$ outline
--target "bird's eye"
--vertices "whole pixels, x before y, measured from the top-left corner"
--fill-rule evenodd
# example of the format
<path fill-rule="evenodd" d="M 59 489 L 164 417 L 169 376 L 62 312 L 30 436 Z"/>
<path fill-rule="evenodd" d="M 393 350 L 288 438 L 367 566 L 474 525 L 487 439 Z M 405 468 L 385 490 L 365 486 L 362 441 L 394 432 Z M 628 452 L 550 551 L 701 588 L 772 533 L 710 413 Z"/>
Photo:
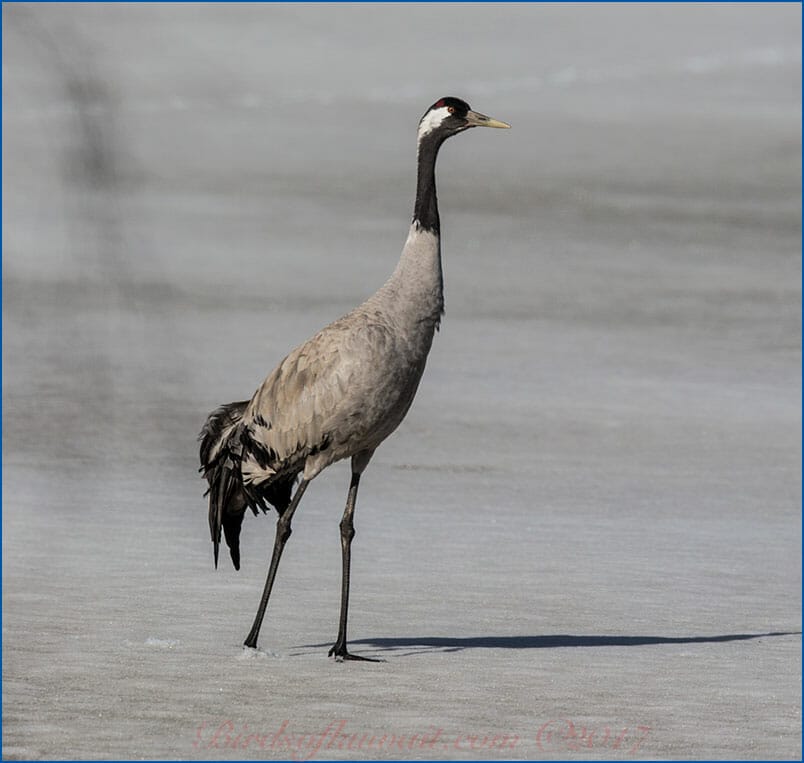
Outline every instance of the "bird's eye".
<path fill-rule="evenodd" d="M 455 108 L 451 106 L 449 106 L 448 109 L 447 109 L 450 114 L 454 114 L 455 110 Z"/>

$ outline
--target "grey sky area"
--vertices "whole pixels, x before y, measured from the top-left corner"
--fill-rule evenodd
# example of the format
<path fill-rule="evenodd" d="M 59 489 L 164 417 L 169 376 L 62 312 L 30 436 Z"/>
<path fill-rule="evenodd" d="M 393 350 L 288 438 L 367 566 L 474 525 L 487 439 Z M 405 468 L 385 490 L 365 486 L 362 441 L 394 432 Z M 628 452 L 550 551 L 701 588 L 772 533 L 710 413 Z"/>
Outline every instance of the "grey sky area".
<path fill-rule="evenodd" d="M 3 754 L 5 758 L 404 759 L 801 758 L 801 9 L 800 5 L 412 5 L 20 4 L 3 4 Z M 382 664 L 335 664 L 326 654 L 337 633 L 340 580 L 339 523 L 350 479 L 347 463 L 335 465 L 312 482 L 296 515 L 256 653 L 241 648 L 258 602 L 274 536 L 274 518 L 245 518 L 241 570 L 214 569 L 195 439 L 207 413 L 221 403 L 247 398 L 288 350 L 371 294 L 392 273 L 414 206 L 416 123 L 429 104 L 448 94 L 513 125 L 510 131 L 474 130 L 444 145 L 438 168 L 447 310 L 413 408 L 362 476 L 353 552 L 350 647 Z"/>

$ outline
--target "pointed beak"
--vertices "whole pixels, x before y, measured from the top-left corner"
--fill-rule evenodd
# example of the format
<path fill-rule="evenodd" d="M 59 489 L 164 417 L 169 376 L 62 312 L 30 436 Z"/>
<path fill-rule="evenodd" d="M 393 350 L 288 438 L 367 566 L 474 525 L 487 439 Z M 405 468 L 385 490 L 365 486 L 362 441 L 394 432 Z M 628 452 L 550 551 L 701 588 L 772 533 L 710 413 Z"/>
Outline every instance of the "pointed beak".
<path fill-rule="evenodd" d="M 476 126 L 496 128 L 510 128 L 511 126 L 506 123 L 489 117 L 474 111 L 469 110 L 465 117 L 470 126 Z"/>

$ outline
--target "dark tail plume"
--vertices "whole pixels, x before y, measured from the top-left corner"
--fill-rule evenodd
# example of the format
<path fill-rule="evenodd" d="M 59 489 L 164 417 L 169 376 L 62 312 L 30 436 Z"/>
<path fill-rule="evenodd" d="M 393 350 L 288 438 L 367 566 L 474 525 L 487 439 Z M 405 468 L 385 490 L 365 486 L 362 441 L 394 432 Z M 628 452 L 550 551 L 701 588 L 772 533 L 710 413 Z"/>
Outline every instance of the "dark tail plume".
<path fill-rule="evenodd" d="M 256 516 L 260 510 L 267 513 L 269 504 L 273 505 L 281 516 L 290 503 L 297 470 L 278 474 L 275 479 L 248 490 L 243 486 L 241 466 L 244 451 L 256 452 L 259 448 L 250 438 L 247 430 L 242 424 L 242 418 L 250 401 L 242 401 L 223 405 L 210 414 L 199 435 L 201 468 L 209 485 L 209 526 L 214 549 L 214 561 L 217 568 L 221 535 L 225 537 L 235 569 L 240 569 L 239 537 L 246 508 L 250 508 Z"/>
<path fill-rule="evenodd" d="M 217 568 L 222 529 L 229 549 L 234 567 L 239 570 L 240 564 L 239 537 L 244 514 L 249 502 L 243 489 L 239 466 L 242 446 L 238 439 L 239 425 L 249 401 L 242 401 L 221 406 L 210 414 L 199 435 L 201 468 L 209 485 L 209 527 L 214 549 L 214 561 Z"/>

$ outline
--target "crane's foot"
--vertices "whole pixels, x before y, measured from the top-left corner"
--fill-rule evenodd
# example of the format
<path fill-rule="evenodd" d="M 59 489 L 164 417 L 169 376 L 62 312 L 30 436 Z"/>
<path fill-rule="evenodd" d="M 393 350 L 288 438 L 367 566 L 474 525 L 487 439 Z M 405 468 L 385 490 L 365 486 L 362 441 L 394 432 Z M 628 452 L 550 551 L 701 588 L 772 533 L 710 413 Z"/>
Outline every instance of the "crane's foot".
<path fill-rule="evenodd" d="M 335 644 L 329 651 L 328 656 L 333 657 L 336 662 L 351 661 L 385 662 L 384 660 L 376 658 L 371 658 L 362 656 L 354 655 L 348 652 L 345 645 Z"/>
<path fill-rule="evenodd" d="M 256 636 L 249 635 L 244 642 L 244 646 L 250 648 L 257 649 L 257 640 Z"/>

